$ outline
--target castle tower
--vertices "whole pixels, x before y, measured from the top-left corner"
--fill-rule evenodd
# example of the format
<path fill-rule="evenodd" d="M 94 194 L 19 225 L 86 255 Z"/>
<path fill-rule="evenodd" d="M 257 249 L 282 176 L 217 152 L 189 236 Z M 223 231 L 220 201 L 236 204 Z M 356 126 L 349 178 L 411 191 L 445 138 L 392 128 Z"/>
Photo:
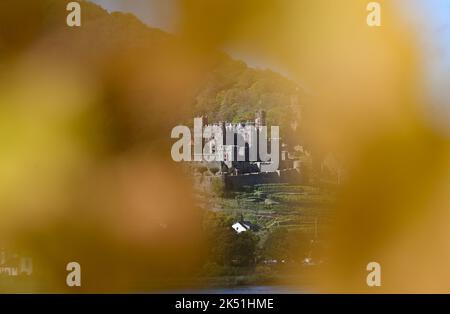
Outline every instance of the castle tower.
<path fill-rule="evenodd" d="M 266 126 L 266 113 L 264 110 L 260 110 L 256 112 L 255 118 L 256 138 L 256 143 L 257 157 L 257 161 L 261 161 L 260 154 L 259 156 L 260 149 L 259 145 L 260 137 L 260 130 L 262 126 Z"/>
<path fill-rule="evenodd" d="M 258 110 L 260 111 L 256 112 L 255 119 L 255 125 L 257 128 L 261 126 L 265 126 L 266 124 L 266 112 L 263 110 Z"/>
<path fill-rule="evenodd" d="M 205 147 L 206 141 L 203 135 L 204 128 L 208 125 L 208 117 L 206 116 L 202 116 L 194 118 L 197 119 L 201 119 L 201 127 L 196 127 L 194 123 L 194 141 L 192 149 L 193 154 L 195 162 L 196 161 L 202 161 L 203 159 L 203 147 Z M 201 143 L 201 147 L 197 144 L 194 145 L 194 143 Z"/>

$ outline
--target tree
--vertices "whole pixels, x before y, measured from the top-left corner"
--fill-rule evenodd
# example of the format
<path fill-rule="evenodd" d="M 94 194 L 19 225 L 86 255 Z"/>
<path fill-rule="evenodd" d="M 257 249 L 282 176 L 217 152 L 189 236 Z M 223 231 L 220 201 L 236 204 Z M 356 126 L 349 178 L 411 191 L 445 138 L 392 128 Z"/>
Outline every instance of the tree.
<path fill-rule="evenodd" d="M 231 216 L 218 213 L 209 213 L 205 220 L 206 235 L 208 235 L 209 251 L 208 258 L 210 263 L 214 263 L 223 266 L 252 266 L 255 262 L 257 248 L 258 238 L 253 232 L 249 231 L 238 234 L 231 228 L 232 224 L 236 221 Z"/>
<path fill-rule="evenodd" d="M 196 171 L 202 175 L 209 169 L 205 166 L 200 166 L 196 168 Z"/>
<path fill-rule="evenodd" d="M 216 173 L 219 172 L 219 168 L 215 167 L 211 168 L 208 170 L 214 175 L 218 174 Z"/>
<path fill-rule="evenodd" d="M 263 246 L 262 253 L 263 257 L 267 259 L 287 260 L 290 259 L 302 259 L 307 253 L 309 249 L 309 244 L 308 240 L 306 236 L 303 232 L 299 231 L 289 231 L 284 227 L 277 227 L 270 232 Z"/>
<path fill-rule="evenodd" d="M 249 266 L 254 265 L 255 261 L 258 238 L 252 231 L 246 231 L 248 232 L 243 232 L 239 234 L 235 234 L 233 241 L 234 241 L 231 247 L 231 254 L 232 262 L 240 266 Z"/>
<path fill-rule="evenodd" d="M 289 248 L 289 244 L 288 233 L 287 229 L 283 227 L 278 227 L 271 231 L 268 236 L 264 244 L 263 249 L 263 254 L 264 258 L 269 259 L 287 259 L 290 254 Z"/>

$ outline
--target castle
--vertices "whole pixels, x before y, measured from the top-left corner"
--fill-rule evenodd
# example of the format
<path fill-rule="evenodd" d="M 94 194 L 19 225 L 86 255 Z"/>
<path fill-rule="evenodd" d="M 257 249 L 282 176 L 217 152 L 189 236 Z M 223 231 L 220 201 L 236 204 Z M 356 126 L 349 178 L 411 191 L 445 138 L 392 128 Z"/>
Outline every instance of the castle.
<path fill-rule="evenodd" d="M 213 177 L 220 177 L 227 189 L 238 189 L 244 186 L 267 183 L 300 183 L 302 179 L 300 172 L 301 161 L 292 157 L 286 149 L 279 136 L 272 134 L 270 138 L 267 137 L 266 112 L 262 110 L 256 112 L 254 121 L 235 123 L 227 122 L 209 123 L 207 116 L 200 116 L 202 128 L 194 130 L 194 138 L 201 140 L 203 151 L 193 149 L 194 153 L 194 160 L 198 161 L 197 166 L 203 166 L 209 169 L 215 169 Z M 209 139 L 203 136 L 206 128 L 218 131 L 215 136 Z M 267 168 L 269 164 L 276 165 L 276 168 Z M 214 178 L 209 178 L 202 181 L 214 180 Z M 263 145 L 266 140 L 268 145 Z"/>
<path fill-rule="evenodd" d="M 201 117 L 196 119 L 201 119 L 201 129 L 194 129 L 194 138 L 201 139 L 203 150 L 199 151 L 194 148 L 194 160 L 211 161 L 219 161 L 223 163 L 221 168 L 225 167 L 228 169 L 234 168 L 234 170 L 243 172 L 256 171 L 255 165 L 261 170 L 263 164 L 278 162 L 280 160 L 279 145 L 279 138 L 276 133 L 274 138 L 267 138 L 266 114 L 265 111 L 257 111 L 255 121 L 250 121 L 238 123 L 222 122 L 209 124 L 206 116 Z M 204 137 L 205 133 L 214 134 L 211 138 Z M 267 144 L 272 144 L 272 143 L 277 145 L 268 145 L 272 149 L 268 150 Z M 277 164 L 276 169 L 279 169 Z"/>

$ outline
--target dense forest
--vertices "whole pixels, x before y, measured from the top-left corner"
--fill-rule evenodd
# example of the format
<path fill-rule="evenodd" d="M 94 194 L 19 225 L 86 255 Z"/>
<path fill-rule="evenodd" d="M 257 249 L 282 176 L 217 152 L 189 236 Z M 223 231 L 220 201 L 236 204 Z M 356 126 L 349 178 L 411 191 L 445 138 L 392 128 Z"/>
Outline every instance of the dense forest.
<path fill-rule="evenodd" d="M 215 67 L 208 76 L 205 84 L 197 95 L 194 109 L 196 114 L 206 114 L 214 121 L 228 121 L 237 122 L 249 120 L 253 120 L 256 111 L 261 109 L 267 111 L 268 124 L 272 125 L 290 125 L 296 122 L 299 117 L 299 113 L 297 108 L 299 93 L 299 89 L 295 83 L 270 70 L 261 70 L 250 68 L 242 62 L 226 58 Z"/>

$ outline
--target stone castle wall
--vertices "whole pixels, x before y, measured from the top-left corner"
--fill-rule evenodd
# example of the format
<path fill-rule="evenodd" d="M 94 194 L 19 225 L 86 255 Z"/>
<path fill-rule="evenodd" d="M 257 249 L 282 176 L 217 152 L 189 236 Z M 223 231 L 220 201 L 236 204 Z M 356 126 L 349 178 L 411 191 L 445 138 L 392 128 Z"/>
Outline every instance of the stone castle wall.
<path fill-rule="evenodd" d="M 225 176 L 223 179 L 225 184 L 225 188 L 229 190 L 237 190 L 242 188 L 245 186 L 253 186 L 259 184 L 283 183 L 300 184 L 304 183 L 301 174 L 295 169 L 287 169 L 285 170 L 280 170 L 276 172 L 264 173 L 252 173 L 233 176 Z"/>

